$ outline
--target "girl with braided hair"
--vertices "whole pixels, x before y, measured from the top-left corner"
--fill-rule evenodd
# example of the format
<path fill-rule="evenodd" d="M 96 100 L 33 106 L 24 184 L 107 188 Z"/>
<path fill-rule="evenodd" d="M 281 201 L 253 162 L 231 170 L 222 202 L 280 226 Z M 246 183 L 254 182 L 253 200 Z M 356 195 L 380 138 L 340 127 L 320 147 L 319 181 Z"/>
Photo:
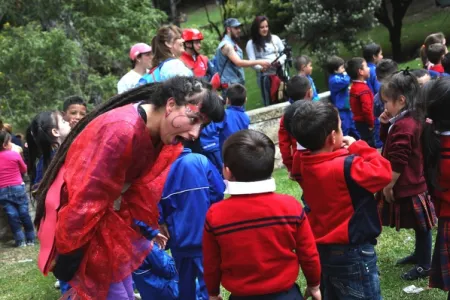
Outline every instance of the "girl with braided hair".
<path fill-rule="evenodd" d="M 64 297 L 73 299 L 134 299 L 131 277 L 131 273 L 138 268 L 151 249 L 152 242 L 144 238 L 136 224 L 136 220 L 155 228 L 158 220 L 158 205 L 169 169 L 182 150 L 181 141 L 197 139 L 202 126 L 211 121 L 217 122 L 223 119 L 224 111 L 219 96 L 198 79 L 185 77 L 174 77 L 162 83 L 148 84 L 115 96 L 82 119 L 72 130 L 58 151 L 47 170 L 37 193 L 38 200 L 35 223 L 41 243 L 38 265 L 44 274 L 53 271 L 56 277 L 69 282 L 72 288 Z"/>

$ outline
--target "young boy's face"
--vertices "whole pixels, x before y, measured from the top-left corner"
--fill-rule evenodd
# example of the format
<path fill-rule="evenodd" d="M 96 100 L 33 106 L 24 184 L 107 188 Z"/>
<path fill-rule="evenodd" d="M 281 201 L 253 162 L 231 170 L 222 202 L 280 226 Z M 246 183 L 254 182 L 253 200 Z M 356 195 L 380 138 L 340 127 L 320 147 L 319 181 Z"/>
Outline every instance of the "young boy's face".
<path fill-rule="evenodd" d="M 341 74 L 345 72 L 345 68 L 344 65 L 342 65 L 334 72 L 340 74 Z"/>
<path fill-rule="evenodd" d="M 369 78 L 370 76 L 370 70 L 368 66 L 366 61 L 365 60 L 362 64 L 361 69 L 359 71 L 359 75 L 365 80 Z"/>
<path fill-rule="evenodd" d="M 303 71 L 305 75 L 311 75 L 313 70 L 312 63 L 312 62 L 308 63 L 302 70 Z"/>
<path fill-rule="evenodd" d="M 71 128 L 73 128 L 80 120 L 86 116 L 87 112 L 86 108 L 84 105 L 78 104 L 73 104 L 68 107 L 68 108 L 64 113 L 64 119 L 68 122 L 69 122 Z"/>
<path fill-rule="evenodd" d="M 377 54 L 379 55 L 375 55 L 373 56 L 374 60 L 375 65 L 376 64 L 381 60 L 383 59 L 383 54 L 381 49 L 379 53 Z"/>

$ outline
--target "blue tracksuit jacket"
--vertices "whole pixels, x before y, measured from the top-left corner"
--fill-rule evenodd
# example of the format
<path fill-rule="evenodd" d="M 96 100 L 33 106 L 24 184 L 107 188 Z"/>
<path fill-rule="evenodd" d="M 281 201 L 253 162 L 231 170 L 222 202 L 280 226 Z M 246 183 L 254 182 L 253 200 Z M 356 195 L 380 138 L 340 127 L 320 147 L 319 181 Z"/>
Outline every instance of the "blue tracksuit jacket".
<path fill-rule="evenodd" d="M 202 256 L 202 237 L 204 224 L 207 211 L 212 204 L 223 199 L 223 194 L 225 187 L 222 177 L 211 162 L 204 155 L 192 153 L 190 149 L 185 148 L 177 160 L 173 163 L 169 172 L 160 203 L 159 202 L 163 222 L 167 225 L 170 236 L 167 246 L 171 249 L 173 256 L 178 256 L 197 257 Z"/>
<path fill-rule="evenodd" d="M 368 62 L 367 64 L 370 70 L 370 78 L 367 79 L 367 83 L 373 94 L 374 95 L 376 95 L 378 92 L 380 88 L 380 84 L 377 79 L 376 72 L 376 65 L 373 63 Z"/>
<path fill-rule="evenodd" d="M 330 75 L 328 81 L 330 93 L 330 98 L 332 103 L 340 110 L 350 110 L 349 97 L 349 86 L 351 82 L 350 76 L 346 74 L 342 73 L 342 74 L 335 73 Z"/>
<path fill-rule="evenodd" d="M 318 97 L 318 93 L 313 80 L 311 76 L 309 75 L 307 76 L 305 76 L 309 79 L 311 87 L 313 92 L 313 95 L 312 99 L 313 101 L 317 101 L 320 100 L 319 95 Z"/>
<path fill-rule="evenodd" d="M 220 149 L 222 153 L 222 148 L 223 144 L 227 138 L 236 132 L 244 129 L 248 129 L 250 123 L 250 119 L 245 111 L 244 107 L 238 106 L 229 106 L 225 111 L 225 117 L 224 117 L 222 130 L 220 133 Z"/>

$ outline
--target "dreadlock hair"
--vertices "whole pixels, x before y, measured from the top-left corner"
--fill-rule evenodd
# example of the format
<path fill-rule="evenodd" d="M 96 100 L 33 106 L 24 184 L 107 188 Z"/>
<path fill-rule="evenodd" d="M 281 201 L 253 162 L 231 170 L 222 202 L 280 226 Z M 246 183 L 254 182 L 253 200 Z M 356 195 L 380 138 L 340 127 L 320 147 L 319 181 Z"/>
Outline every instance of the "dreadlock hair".
<path fill-rule="evenodd" d="M 432 193 L 437 190 L 443 190 L 439 183 L 439 178 L 441 174 L 440 164 L 442 152 L 441 149 L 440 132 L 450 131 L 450 114 L 448 113 L 450 109 L 450 101 L 448 101 L 450 97 L 450 77 L 440 77 L 439 79 L 430 81 L 421 89 L 419 110 L 421 110 L 422 121 L 424 121 L 423 127 L 422 140 L 425 176 L 429 191 Z"/>
<path fill-rule="evenodd" d="M 43 160 L 43 171 L 44 173 L 50 164 L 53 150 L 59 146 L 58 144 L 57 137 L 52 134 L 53 129 L 58 129 L 58 114 L 62 117 L 60 111 L 45 111 L 38 114 L 34 117 L 26 131 L 26 138 L 28 146 L 28 150 L 27 171 L 31 181 L 34 182 L 36 175 L 36 162 L 41 156 Z"/>
<path fill-rule="evenodd" d="M 65 161 L 66 156 L 71 144 L 79 134 L 83 131 L 85 127 L 97 117 L 116 108 L 141 101 L 146 104 L 153 104 L 157 110 L 165 106 L 169 98 L 173 98 L 178 106 L 185 106 L 187 103 L 198 104 L 202 103 L 200 112 L 206 115 L 212 122 L 219 122 L 223 120 L 224 110 L 221 99 L 216 92 L 211 91 L 211 86 L 198 79 L 191 77 L 185 77 L 177 76 L 164 82 L 147 84 L 130 90 L 118 95 L 114 96 L 104 103 L 100 105 L 78 122 L 63 142 L 47 170 L 36 194 L 37 201 L 36 214 L 34 222 L 35 226 L 39 229 L 40 221 L 45 215 L 45 197 L 51 185 Z"/>

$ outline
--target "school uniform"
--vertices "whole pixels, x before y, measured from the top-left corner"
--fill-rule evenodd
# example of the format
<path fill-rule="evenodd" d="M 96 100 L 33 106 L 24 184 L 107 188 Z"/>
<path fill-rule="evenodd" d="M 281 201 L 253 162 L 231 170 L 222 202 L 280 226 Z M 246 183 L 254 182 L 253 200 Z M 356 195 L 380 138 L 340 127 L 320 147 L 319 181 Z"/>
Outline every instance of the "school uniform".
<path fill-rule="evenodd" d="M 378 214 L 374 193 L 388 184 L 392 177 L 390 163 L 379 154 L 377 150 L 370 147 L 363 141 L 356 141 L 347 149 L 340 149 L 333 152 L 314 154 L 308 151 L 304 152 L 300 157 L 301 184 L 305 199 L 311 208 L 308 218 L 318 246 L 322 268 L 322 285 L 324 299 L 346 299 L 344 295 L 352 294 L 354 290 L 358 290 L 358 297 L 362 299 L 381 299 L 380 287 L 376 264 L 377 258 L 374 247 L 377 238 L 381 232 L 381 225 Z"/>
<path fill-rule="evenodd" d="M 291 196 L 274 193 L 275 189 L 275 179 L 253 182 L 227 182 L 226 193 L 232 196 L 212 206 L 208 211 L 206 218 L 203 240 L 203 250 L 205 273 L 205 279 L 209 295 L 214 296 L 218 295 L 220 291 L 220 284 L 231 293 L 230 299 L 280 299 L 293 300 L 302 299 L 298 289 L 295 285 L 299 271 L 299 263 L 302 268 L 309 286 L 317 286 L 320 281 L 320 268 L 316 246 L 306 215 L 297 200 Z"/>
<path fill-rule="evenodd" d="M 356 139 L 360 139 L 360 135 L 356 129 L 354 121 L 352 112 L 350 109 L 349 92 L 349 88 L 351 81 L 350 77 L 345 73 L 336 73 L 330 75 L 328 81 L 330 93 L 330 99 L 334 106 L 338 109 L 341 121 L 341 125 L 344 136 L 351 135 Z"/>
<path fill-rule="evenodd" d="M 200 143 L 202 150 L 201 154 L 207 157 L 212 164 L 216 167 L 220 174 L 222 174 L 223 165 L 221 153 L 220 134 L 223 129 L 223 121 L 218 123 L 213 122 L 209 123 L 206 127 L 204 127 L 200 133 Z"/>
<path fill-rule="evenodd" d="M 222 153 L 223 145 L 227 138 L 236 132 L 244 129 L 248 129 L 250 123 L 250 119 L 243 106 L 228 106 L 225 111 L 225 116 L 223 122 L 222 129 L 220 133 L 220 153 Z"/>
<path fill-rule="evenodd" d="M 190 149 L 185 148 L 180 156 L 172 165 L 165 185 L 160 203 L 161 213 L 161 218 L 167 226 L 170 236 L 167 245 L 171 250 L 179 275 L 179 288 L 181 300 L 196 300 L 196 278 L 198 278 L 201 294 L 204 299 L 208 299 L 203 276 L 202 236 L 206 213 L 209 207 L 223 198 L 223 194 L 225 187 L 221 176 L 213 165 L 202 155 L 192 153 Z"/>
<path fill-rule="evenodd" d="M 297 142 L 295 138 L 291 135 L 288 132 L 284 125 L 284 114 L 280 120 L 280 126 L 278 131 L 279 147 L 282 158 L 282 161 L 290 174 L 292 172 L 293 162 L 293 157 L 297 149 Z"/>
<path fill-rule="evenodd" d="M 446 291 L 450 291 L 450 266 L 449 262 L 450 258 L 450 131 L 442 132 L 440 137 L 441 145 L 440 177 L 438 178 L 438 182 L 441 189 L 434 191 L 432 195 L 436 206 L 436 212 L 439 219 L 436 239 L 431 268 L 429 286 L 433 288 L 438 288 Z"/>
<path fill-rule="evenodd" d="M 367 83 L 369 87 L 373 94 L 373 95 L 377 95 L 379 93 L 380 87 L 381 85 L 377 79 L 376 70 L 376 65 L 371 62 L 367 63 L 370 71 L 370 76 L 367 81 Z M 380 139 L 380 123 L 378 119 L 379 115 L 375 114 L 374 115 L 375 118 L 374 123 L 374 140 L 376 148 L 382 148 L 383 145 Z"/>
<path fill-rule="evenodd" d="M 369 130 L 374 128 L 374 124 L 375 120 L 373 111 L 374 103 L 374 97 L 367 83 L 363 81 L 353 80 L 353 82 L 350 91 L 350 105 L 353 115 L 353 119 L 355 122 L 355 126 L 359 133 L 362 140 L 366 141 L 370 146 L 375 147 L 373 135 L 373 130 Z"/>
<path fill-rule="evenodd" d="M 395 198 L 395 202 L 391 203 L 384 202 L 384 196 L 381 190 L 377 196 L 379 203 L 379 210 L 383 225 L 393 227 L 397 230 L 404 228 L 415 230 L 416 243 L 415 250 L 413 255 L 417 261 L 418 267 L 426 270 L 430 269 L 431 251 L 431 229 L 437 222 L 434 207 L 428 195 L 426 182 L 423 170 L 423 160 L 421 142 L 421 133 L 422 129 L 419 122 L 414 119 L 408 111 L 404 111 L 396 117 L 391 119 L 389 124 L 384 124 L 381 128 L 381 138 L 384 143 L 383 156 L 389 160 L 393 171 L 401 174 L 393 188 Z"/>

